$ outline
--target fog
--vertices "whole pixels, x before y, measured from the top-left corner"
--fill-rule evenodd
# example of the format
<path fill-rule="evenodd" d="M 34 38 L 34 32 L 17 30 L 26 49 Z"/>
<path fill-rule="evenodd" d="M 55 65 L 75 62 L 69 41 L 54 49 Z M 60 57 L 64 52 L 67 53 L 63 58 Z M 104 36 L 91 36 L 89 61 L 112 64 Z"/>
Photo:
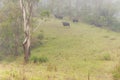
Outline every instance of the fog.
<path fill-rule="evenodd" d="M 40 8 L 36 10 L 40 13 L 44 10 L 46 10 L 50 12 L 50 14 L 54 15 L 58 15 L 64 17 L 69 17 L 71 19 L 80 19 L 80 20 L 88 23 L 91 24 L 98 26 L 118 26 L 119 24 L 120 10 L 119 12 L 120 7 L 119 5 L 120 1 L 118 0 L 41 0 L 38 5 L 39 7 Z"/>
<path fill-rule="evenodd" d="M 118 64 L 120 59 L 120 0 L 0 0 L 0 70 L 0 80 L 120 80 L 120 64 Z M 114 72 L 113 74 L 113 70 L 115 70 Z"/>

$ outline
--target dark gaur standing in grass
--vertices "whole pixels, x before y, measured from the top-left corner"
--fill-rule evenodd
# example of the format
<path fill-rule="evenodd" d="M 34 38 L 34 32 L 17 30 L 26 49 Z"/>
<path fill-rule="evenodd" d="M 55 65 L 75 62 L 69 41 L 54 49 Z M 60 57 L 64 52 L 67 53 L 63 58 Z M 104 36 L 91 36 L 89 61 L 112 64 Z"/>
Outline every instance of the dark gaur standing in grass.
<path fill-rule="evenodd" d="M 65 26 L 69 28 L 70 28 L 70 23 L 66 22 L 62 22 L 63 26 Z"/>
<path fill-rule="evenodd" d="M 59 15 L 55 15 L 54 14 L 55 18 L 59 19 L 63 19 L 63 17 Z"/>
<path fill-rule="evenodd" d="M 74 23 L 80 21 L 77 19 L 73 19 L 73 21 Z"/>

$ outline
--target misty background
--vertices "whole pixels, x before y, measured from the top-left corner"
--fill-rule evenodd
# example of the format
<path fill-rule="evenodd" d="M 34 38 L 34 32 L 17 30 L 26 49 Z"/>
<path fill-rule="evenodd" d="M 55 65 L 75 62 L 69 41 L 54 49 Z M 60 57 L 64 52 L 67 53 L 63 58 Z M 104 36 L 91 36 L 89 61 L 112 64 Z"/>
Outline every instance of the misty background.
<path fill-rule="evenodd" d="M 45 10 L 49 12 L 49 13 L 53 15 L 57 15 L 65 17 L 69 17 L 71 19 L 80 19 L 78 20 L 83 21 L 89 24 L 90 24 L 101 27 L 104 26 L 109 26 L 109 29 L 116 31 L 119 31 L 120 27 L 119 29 L 120 21 L 120 7 L 119 5 L 120 1 L 118 0 L 68 0 L 70 1 L 66 0 L 41 0 L 38 5 L 40 7 L 36 10 L 38 11 L 38 16 L 39 14 L 39 13 Z"/>
<path fill-rule="evenodd" d="M 0 79 L 3 80 L 120 80 L 120 0 L 0 0 Z"/>

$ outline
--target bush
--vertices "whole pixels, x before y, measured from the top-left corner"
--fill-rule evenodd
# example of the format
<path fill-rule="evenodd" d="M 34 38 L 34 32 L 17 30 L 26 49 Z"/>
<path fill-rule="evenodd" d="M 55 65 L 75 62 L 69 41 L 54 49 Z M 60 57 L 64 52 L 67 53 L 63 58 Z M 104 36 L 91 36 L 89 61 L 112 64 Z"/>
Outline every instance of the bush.
<path fill-rule="evenodd" d="M 44 63 L 48 62 L 48 58 L 43 56 L 39 57 L 34 56 L 30 58 L 30 61 L 34 63 Z"/>
<path fill-rule="evenodd" d="M 110 54 L 104 54 L 102 58 L 102 60 L 110 61 L 111 59 L 111 58 Z"/>
<path fill-rule="evenodd" d="M 43 17 L 49 17 L 50 16 L 50 12 L 46 10 L 42 11 L 40 15 Z"/>

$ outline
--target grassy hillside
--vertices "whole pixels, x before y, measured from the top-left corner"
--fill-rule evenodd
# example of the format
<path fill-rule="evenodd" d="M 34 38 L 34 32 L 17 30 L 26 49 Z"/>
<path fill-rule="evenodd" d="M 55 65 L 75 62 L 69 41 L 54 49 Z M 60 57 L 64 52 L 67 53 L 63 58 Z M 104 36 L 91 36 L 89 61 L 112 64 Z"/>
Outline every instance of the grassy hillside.
<path fill-rule="evenodd" d="M 60 20 L 51 19 L 47 21 L 40 23 L 40 21 L 38 21 L 38 26 L 39 26 L 37 30 L 34 34 L 34 35 L 38 35 L 42 31 L 45 37 L 44 41 L 44 45 L 43 45 L 32 50 L 32 55 L 31 57 L 35 56 L 40 57 L 47 57 L 48 61 L 46 63 L 34 64 L 32 63 L 25 65 L 22 64 L 21 58 L 11 63 L 1 62 L 0 67 L 0 79 L 3 80 L 8 80 L 6 79 L 15 80 L 64 80 L 87 80 L 89 76 L 90 80 L 112 80 L 112 74 L 111 76 L 112 71 L 118 62 L 120 55 L 120 43 L 119 45 L 120 39 L 120 34 L 93 26 L 82 23 L 74 23 L 70 22 L 72 26 L 69 28 L 63 27 Z"/>

